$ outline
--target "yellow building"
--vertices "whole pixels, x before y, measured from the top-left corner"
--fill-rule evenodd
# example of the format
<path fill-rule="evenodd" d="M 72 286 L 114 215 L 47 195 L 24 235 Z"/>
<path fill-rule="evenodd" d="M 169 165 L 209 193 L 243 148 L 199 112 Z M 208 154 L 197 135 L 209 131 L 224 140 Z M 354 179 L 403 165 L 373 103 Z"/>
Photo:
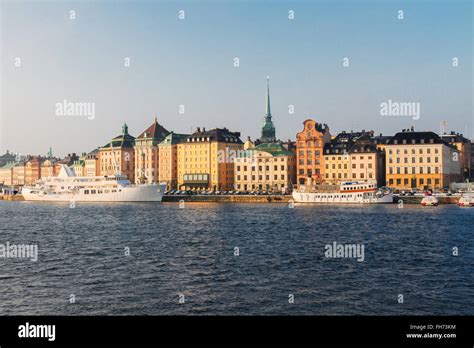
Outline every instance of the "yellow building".
<path fill-rule="evenodd" d="M 160 183 L 165 182 L 167 185 L 167 190 L 177 189 L 178 165 L 178 144 L 184 142 L 189 135 L 190 134 L 177 134 L 172 132 L 158 145 L 159 151 L 159 179 L 158 177 Z"/>
<path fill-rule="evenodd" d="M 98 157 L 99 149 L 95 149 L 86 155 L 85 158 L 84 162 L 85 162 L 84 168 L 85 176 L 90 177 L 95 176 L 99 176 L 99 161 Z"/>
<path fill-rule="evenodd" d="M 135 139 L 135 144 L 134 148 L 135 152 L 135 181 L 138 183 L 157 183 L 159 180 L 159 150 L 158 145 L 171 133 L 158 123 L 157 119 L 156 117 L 152 125 L 151 125 Z"/>
<path fill-rule="evenodd" d="M 56 160 L 52 158 L 48 158 L 41 163 L 41 168 L 40 175 L 41 173 L 41 178 L 54 176 L 54 169 L 56 161 Z"/>
<path fill-rule="evenodd" d="M 99 149 L 99 161 L 100 165 L 99 168 L 101 176 L 106 176 L 118 174 L 126 175 L 129 180 L 133 183 L 135 178 L 134 173 L 134 163 L 135 159 L 134 150 L 134 144 L 135 138 L 128 133 L 128 127 L 125 123 L 122 128 L 122 134 L 119 135 L 112 139 L 112 141 Z"/>
<path fill-rule="evenodd" d="M 226 128 L 221 129 L 217 128 L 208 131 L 197 128 L 196 132 L 187 137 L 185 142 L 178 144 L 178 188 L 182 189 L 203 190 L 201 189 L 216 190 L 233 190 L 234 184 L 234 163 L 235 159 L 243 151 L 243 144 L 240 138 L 240 132 L 231 132 Z"/>
<path fill-rule="evenodd" d="M 7 163 L 1 167 L 0 168 L 0 185 L 11 186 L 13 183 L 13 167 L 17 164 L 13 161 Z"/>
<path fill-rule="evenodd" d="M 14 167 L 12 169 L 12 185 L 17 186 L 21 186 L 25 185 L 25 161 L 21 161 L 16 163 Z"/>
<path fill-rule="evenodd" d="M 234 190 L 245 191 L 252 191 L 256 190 L 260 191 L 281 192 L 290 191 L 296 182 L 296 154 L 288 150 L 279 142 L 262 143 L 254 148 L 248 150 L 236 159 L 234 166 L 235 180 Z"/>
<path fill-rule="evenodd" d="M 343 181 L 366 181 L 377 182 L 378 187 L 385 184 L 384 177 L 384 154 L 366 134 L 362 133 L 343 133 L 342 135 L 353 134 L 357 135 L 347 137 L 345 136 L 334 138 L 330 143 L 325 145 L 324 152 L 325 174 L 325 183 L 337 184 Z"/>
<path fill-rule="evenodd" d="M 387 186 L 398 189 L 433 189 L 448 188 L 451 182 L 461 181 L 461 166 L 457 149 L 453 146 L 445 142 L 436 134 L 432 132 L 416 132 L 412 130 L 405 130 L 396 134 L 389 142 L 386 146 L 386 170 Z"/>

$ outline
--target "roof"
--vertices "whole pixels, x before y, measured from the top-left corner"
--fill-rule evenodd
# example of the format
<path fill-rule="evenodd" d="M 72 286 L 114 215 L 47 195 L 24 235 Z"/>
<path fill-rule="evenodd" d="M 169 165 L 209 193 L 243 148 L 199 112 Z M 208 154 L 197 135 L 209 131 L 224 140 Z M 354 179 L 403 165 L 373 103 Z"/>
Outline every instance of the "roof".
<path fill-rule="evenodd" d="M 353 153 L 355 152 L 362 153 L 373 152 L 377 152 L 377 147 L 373 141 L 366 135 L 363 135 L 357 139 L 354 144 L 349 150 L 349 153 Z"/>
<path fill-rule="evenodd" d="M 330 142 L 324 145 L 323 155 L 340 154 L 348 153 L 350 149 L 354 144 L 354 142 L 350 139 L 349 139 L 345 141 L 337 141 L 337 139 L 335 139 Z"/>
<path fill-rule="evenodd" d="M 197 130 L 186 138 L 186 142 L 197 141 L 203 141 L 219 142 L 223 142 L 243 144 L 240 138 L 240 132 L 231 132 L 226 128 L 217 128 L 207 131 L 204 129 L 197 128 Z"/>
<path fill-rule="evenodd" d="M 429 131 L 425 132 L 407 131 L 399 132 L 394 135 L 387 144 L 390 145 L 416 144 L 448 144 L 440 138 L 436 133 Z"/>
<path fill-rule="evenodd" d="M 153 139 L 154 143 L 158 143 L 164 140 L 170 133 L 169 131 L 159 124 L 156 118 L 155 119 L 155 120 L 152 125 L 151 125 L 136 138 L 137 140 L 146 139 Z"/>
<path fill-rule="evenodd" d="M 453 131 L 449 134 L 444 134 L 440 135 L 441 138 L 446 141 L 453 143 L 457 142 L 468 143 L 470 142 L 470 140 L 464 137 L 463 134 L 456 133 Z"/>
<path fill-rule="evenodd" d="M 186 138 L 190 136 L 189 134 L 180 134 L 172 132 L 168 135 L 167 135 L 159 145 L 161 146 L 164 145 L 172 145 L 184 142 L 185 140 L 186 142 Z"/>
<path fill-rule="evenodd" d="M 263 151 L 269 153 L 274 157 L 283 156 L 294 156 L 295 154 L 287 149 L 281 142 L 271 142 L 267 143 L 263 143 L 255 147 L 253 150 Z"/>
<path fill-rule="evenodd" d="M 95 159 L 98 153 L 99 153 L 99 149 L 97 148 L 93 150 L 87 154 L 85 158 L 88 159 Z"/>
<path fill-rule="evenodd" d="M 116 136 L 112 139 L 113 140 L 102 147 L 103 148 L 108 148 L 112 147 L 116 148 L 129 147 L 133 148 L 134 147 L 135 139 L 134 137 L 127 133 Z"/>

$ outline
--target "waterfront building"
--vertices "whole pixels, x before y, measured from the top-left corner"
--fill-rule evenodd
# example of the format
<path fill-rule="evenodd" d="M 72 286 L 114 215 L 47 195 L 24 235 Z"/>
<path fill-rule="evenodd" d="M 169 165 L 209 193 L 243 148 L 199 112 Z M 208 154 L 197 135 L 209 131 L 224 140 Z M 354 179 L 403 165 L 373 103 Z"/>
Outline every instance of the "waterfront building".
<path fill-rule="evenodd" d="M 456 147 L 459 153 L 459 159 L 461 167 L 461 173 L 464 179 L 469 179 L 472 175 L 472 163 L 471 159 L 472 153 L 472 148 L 471 141 L 463 136 L 463 134 L 458 133 L 451 131 L 449 135 L 445 133 L 440 136 L 443 140 Z"/>
<path fill-rule="evenodd" d="M 7 163 L 0 167 L 0 185 L 9 186 L 13 185 L 13 167 L 17 164 L 13 161 L 8 163 Z"/>
<path fill-rule="evenodd" d="M 235 181 L 235 190 L 246 191 L 252 191 L 256 190 L 260 191 L 281 192 L 290 191 L 295 183 L 296 179 L 296 157 L 295 153 L 286 149 L 281 142 L 270 142 L 263 143 L 251 149 L 246 150 L 241 156 L 237 157 L 234 165 Z"/>
<path fill-rule="evenodd" d="M 38 156 L 33 156 L 28 159 L 25 164 L 25 168 L 24 177 L 25 185 L 31 185 L 41 178 L 41 165 L 42 161 L 40 157 Z"/>
<path fill-rule="evenodd" d="M 77 177 L 78 176 L 86 176 L 85 173 L 85 159 L 87 154 L 86 153 L 82 153 L 82 154 L 78 159 L 74 161 L 72 166 Z"/>
<path fill-rule="evenodd" d="M 329 143 L 331 139 L 329 128 L 326 124 L 321 124 L 312 119 L 308 119 L 303 122 L 304 127 L 301 132 L 297 133 L 296 140 L 296 148 L 297 160 L 296 164 L 297 172 L 297 185 L 304 185 L 307 179 L 311 178 L 313 182 L 322 182 L 325 176 L 324 177 L 323 153 L 325 144 Z"/>
<path fill-rule="evenodd" d="M 135 139 L 135 144 L 134 148 L 135 154 L 135 164 L 134 169 L 135 173 L 135 182 L 140 183 L 157 183 L 159 180 L 159 150 L 158 145 L 171 133 L 158 123 L 157 119 L 156 117 L 153 123 Z"/>
<path fill-rule="evenodd" d="M 243 149 L 243 143 L 240 138 L 240 132 L 231 132 L 226 128 L 216 128 L 208 131 L 198 128 L 195 132 L 186 138 L 186 141 L 178 144 L 178 188 L 183 189 L 202 190 L 200 189 L 219 190 L 233 190 L 234 184 L 234 163 L 235 159 Z"/>
<path fill-rule="evenodd" d="M 135 181 L 134 169 L 135 155 L 134 146 L 135 138 L 128 133 L 128 127 L 125 122 L 122 127 L 122 133 L 114 138 L 108 143 L 102 147 L 99 148 L 99 171 L 101 176 L 120 174 L 126 175 L 131 182 Z"/>
<path fill-rule="evenodd" d="M 40 174 L 41 178 L 53 176 L 55 175 L 55 170 L 54 170 L 57 159 L 53 158 L 48 158 L 43 161 L 42 161 L 41 165 Z"/>
<path fill-rule="evenodd" d="M 0 168 L 8 163 L 13 162 L 17 159 L 16 158 L 15 154 L 9 152 L 9 150 L 8 149 L 4 155 L 0 155 Z"/>
<path fill-rule="evenodd" d="M 255 147 L 255 142 L 252 141 L 250 136 L 248 136 L 246 141 L 244 143 L 244 147 L 243 145 L 244 150 L 247 150 Z"/>
<path fill-rule="evenodd" d="M 21 160 L 23 161 L 16 162 L 12 169 L 12 185 L 17 186 L 21 186 L 25 185 L 25 161 Z"/>
<path fill-rule="evenodd" d="M 433 132 L 416 132 L 413 128 L 404 130 L 394 135 L 386 146 L 386 176 L 387 186 L 398 189 L 435 189 L 448 188 L 451 183 L 461 180 L 462 177 L 458 151 L 456 147 L 442 140 L 438 135 Z"/>
<path fill-rule="evenodd" d="M 160 183 L 165 182 L 167 186 L 167 190 L 173 190 L 178 188 L 178 179 L 178 144 L 185 142 L 189 134 L 179 134 L 172 132 L 158 145 L 159 153 L 158 157 L 159 159 L 159 175 L 158 180 Z"/>
<path fill-rule="evenodd" d="M 99 149 L 97 148 L 90 152 L 85 156 L 84 163 L 84 176 L 90 177 L 93 176 L 99 176 L 100 174 L 98 153 L 99 155 Z"/>

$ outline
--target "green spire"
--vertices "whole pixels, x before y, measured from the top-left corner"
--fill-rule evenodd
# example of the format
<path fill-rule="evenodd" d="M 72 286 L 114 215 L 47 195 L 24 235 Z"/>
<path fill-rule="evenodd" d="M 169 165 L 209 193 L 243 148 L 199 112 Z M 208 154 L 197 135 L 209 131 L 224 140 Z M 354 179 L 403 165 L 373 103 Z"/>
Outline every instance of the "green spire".
<path fill-rule="evenodd" d="M 269 83 L 269 76 L 267 76 L 267 90 L 266 107 L 266 116 L 271 116 L 270 100 Z"/>
<path fill-rule="evenodd" d="M 270 104 L 269 80 L 269 79 L 268 75 L 267 78 L 267 89 L 266 108 L 266 112 L 264 117 L 260 140 L 262 143 L 273 142 L 276 140 L 275 135 L 275 129 L 272 120 Z"/>
<path fill-rule="evenodd" d="M 126 123 L 124 122 L 123 126 L 122 127 L 122 133 L 125 134 L 123 135 L 128 134 L 128 127 Z"/>

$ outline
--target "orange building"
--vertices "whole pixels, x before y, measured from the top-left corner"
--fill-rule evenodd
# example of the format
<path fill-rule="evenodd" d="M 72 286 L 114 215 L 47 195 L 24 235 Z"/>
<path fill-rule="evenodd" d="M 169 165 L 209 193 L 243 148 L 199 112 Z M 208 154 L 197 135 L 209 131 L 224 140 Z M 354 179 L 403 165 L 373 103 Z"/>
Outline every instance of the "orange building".
<path fill-rule="evenodd" d="M 134 160 L 135 162 L 134 148 L 135 138 L 128 133 L 128 127 L 125 122 L 122 128 L 122 134 L 115 137 L 107 144 L 99 149 L 100 176 L 106 176 L 120 174 L 126 175 L 131 182 L 134 182 L 135 177 L 134 172 Z"/>
<path fill-rule="evenodd" d="M 296 146 L 297 160 L 296 164 L 297 168 L 297 179 L 298 185 L 304 184 L 309 176 L 315 182 L 322 182 L 324 177 L 324 159 L 323 157 L 324 145 L 332 139 L 329 131 L 329 127 L 325 124 L 318 124 L 315 120 L 309 119 L 303 122 L 304 127 L 301 132 L 297 133 L 296 142 Z"/>
<path fill-rule="evenodd" d="M 159 150 L 158 145 L 171 133 L 157 122 L 157 118 L 156 117 L 152 125 L 151 125 L 135 139 L 135 144 L 134 148 L 135 152 L 135 181 L 142 183 L 157 183 L 159 180 Z"/>
<path fill-rule="evenodd" d="M 31 185 L 41 178 L 41 161 L 40 157 L 36 156 L 34 156 L 29 159 L 25 164 L 25 185 Z"/>

